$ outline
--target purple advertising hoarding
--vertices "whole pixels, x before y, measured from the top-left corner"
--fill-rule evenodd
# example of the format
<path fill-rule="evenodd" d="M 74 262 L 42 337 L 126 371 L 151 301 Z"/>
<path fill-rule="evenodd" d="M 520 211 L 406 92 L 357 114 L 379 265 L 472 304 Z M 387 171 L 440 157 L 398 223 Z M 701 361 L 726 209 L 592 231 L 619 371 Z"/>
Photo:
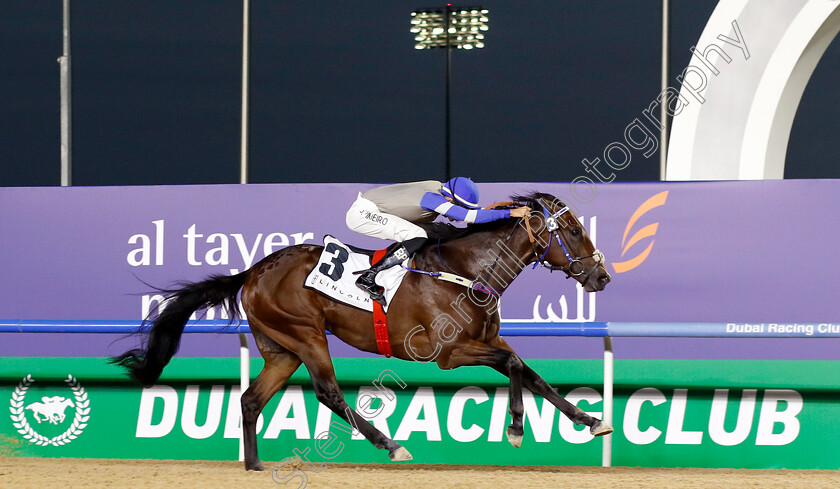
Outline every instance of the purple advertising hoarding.
<path fill-rule="evenodd" d="M 605 256 L 613 280 L 602 293 L 588 294 L 562 274 L 527 268 L 503 297 L 502 321 L 529 322 L 605 321 L 663 322 L 818 323 L 836 321 L 834 294 L 840 280 L 833 275 L 840 261 L 835 243 L 840 241 L 840 228 L 832 212 L 840 203 L 840 181 L 832 180 L 604 184 L 595 186 L 546 183 L 480 184 L 483 205 L 508 200 L 511 194 L 539 191 L 556 195 L 574 209 Z M 300 243 L 318 243 L 328 233 L 349 244 L 376 249 L 388 243 L 352 233 L 345 225 L 343 216 L 359 192 L 371 186 L 360 184 L 267 184 L 192 186 L 0 188 L 0 261 L 5 279 L 0 282 L 0 319 L 140 319 L 155 303 L 154 293 L 144 283 L 163 287 L 182 280 L 196 280 L 210 274 L 241 271 L 276 249 Z M 789 346 L 808 342 L 817 358 L 837 358 L 835 341 L 806 339 L 784 343 Z M 629 355 L 643 356 L 646 350 L 663 348 L 661 339 L 622 339 Z M 538 339 L 521 339 L 521 344 L 538 356 L 550 356 Z M 601 349 L 596 340 L 565 338 L 566 346 L 585 341 L 592 352 Z M 711 350 L 720 348 L 721 341 L 705 340 Z M 773 349 L 782 340 L 762 340 Z"/>

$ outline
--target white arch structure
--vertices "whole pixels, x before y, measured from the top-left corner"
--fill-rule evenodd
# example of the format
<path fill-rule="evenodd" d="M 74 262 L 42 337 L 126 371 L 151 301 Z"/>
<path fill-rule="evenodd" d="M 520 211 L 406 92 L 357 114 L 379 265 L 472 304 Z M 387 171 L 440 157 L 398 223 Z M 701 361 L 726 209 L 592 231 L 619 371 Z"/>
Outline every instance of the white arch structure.
<path fill-rule="evenodd" d="M 680 89 L 681 108 L 677 103 L 673 119 L 667 159 L 666 180 L 721 180 L 782 179 L 790 131 L 804 90 L 818 62 L 840 29 L 840 0 L 721 0 L 711 16 L 698 42 Z M 713 49 L 702 58 L 702 52 L 714 44 L 724 52 L 729 61 Z M 725 39 L 738 40 L 739 32 L 746 51 Z M 702 87 L 692 93 L 691 86 Z"/>

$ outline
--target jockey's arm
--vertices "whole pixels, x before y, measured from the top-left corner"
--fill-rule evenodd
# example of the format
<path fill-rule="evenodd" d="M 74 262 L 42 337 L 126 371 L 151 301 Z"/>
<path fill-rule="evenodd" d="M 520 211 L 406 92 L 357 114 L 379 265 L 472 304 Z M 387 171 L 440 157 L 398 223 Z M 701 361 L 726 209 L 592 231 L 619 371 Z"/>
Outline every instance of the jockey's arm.
<path fill-rule="evenodd" d="M 477 209 L 471 210 L 454 204 L 448 201 L 443 195 L 432 192 L 428 192 L 423 196 L 420 204 L 425 209 L 433 211 L 452 219 L 469 223 L 484 223 L 500 219 L 504 219 L 512 216 L 511 210 L 503 209 Z"/>

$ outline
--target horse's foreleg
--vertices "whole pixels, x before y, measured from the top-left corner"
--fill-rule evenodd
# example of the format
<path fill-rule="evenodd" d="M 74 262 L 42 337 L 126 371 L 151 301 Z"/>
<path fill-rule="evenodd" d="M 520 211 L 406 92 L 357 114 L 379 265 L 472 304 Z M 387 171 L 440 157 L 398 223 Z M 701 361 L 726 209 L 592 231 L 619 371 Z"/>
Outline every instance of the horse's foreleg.
<path fill-rule="evenodd" d="M 291 352 L 262 352 L 266 365 L 256 379 L 241 396 L 243 440 L 244 446 L 245 470 L 263 470 L 258 455 L 257 447 L 256 428 L 259 414 L 271 398 L 285 383 L 301 364 L 301 360 Z"/>
<path fill-rule="evenodd" d="M 495 368 L 505 375 L 505 369 L 510 380 L 510 395 L 509 408 L 512 421 L 511 425 L 507 429 L 507 436 L 510 443 L 517 449 L 521 445 L 524 433 L 524 406 L 522 398 L 523 362 L 515 353 L 511 353 L 506 359 L 502 370 L 497 365 Z"/>
<path fill-rule="evenodd" d="M 524 386 L 534 393 L 548 399 L 555 407 L 566 415 L 570 420 L 576 424 L 590 426 L 590 433 L 596 436 L 600 436 L 608 434 L 614 431 L 612 427 L 598 419 L 590 416 L 580 409 L 569 402 L 556 391 L 538 374 L 526 364 L 523 363 L 522 380 Z M 510 347 L 503 339 L 499 338 L 498 346 L 512 352 L 513 351 Z"/>
<path fill-rule="evenodd" d="M 585 413 L 584 411 L 570 403 L 557 392 L 534 371 L 529 367 L 526 364 L 523 371 L 523 382 L 526 387 L 534 393 L 547 399 L 562 412 L 572 421 L 576 424 L 590 426 L 590 433 L 595 436 L 600 436 L 608 434 L 612 432 L 613 428 L 604 422 Z"/>
<path fill-rule="evenodd" d="M 472 340 L 468 340 L 456 344 L 448 355 L 439 355 L 437 361 L 440 368 L 445 369 L 450 369 L 462 366 L 488 366 L 498 371 L 510 379 L 510 390 L 509 409 L 512 421 L 507 430 L 508 441 L 517 449 L 521 444 L 524 432 L 523 424 L 524 408 L 522 397 L 523 368 L 524 364 L 515 352 L 505 349 Z"/>
<path fill-rule="evenodd" d="M 317 399 L 344 420 L 350 424 L 350 428 L 358 431 L 377 448 L 389 450 L 389 459 L 396 461 L 405 461 L 412 460 L 410 453 L 403 447 L 386 436 L 350 407 L 346 402 L 336 379 L 334 369 L 326 343 L 325 337 L 323 344 L 309 345 L 301 352 L 301 356 L 310 374 Z"/>

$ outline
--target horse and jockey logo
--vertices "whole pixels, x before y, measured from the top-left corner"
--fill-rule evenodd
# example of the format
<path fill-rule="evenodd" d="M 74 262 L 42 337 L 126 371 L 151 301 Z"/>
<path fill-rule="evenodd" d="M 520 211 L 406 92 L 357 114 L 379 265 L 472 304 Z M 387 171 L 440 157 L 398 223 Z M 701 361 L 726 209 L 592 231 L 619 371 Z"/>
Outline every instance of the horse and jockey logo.
<path fill-rule="evenodd" d="M 90 417 L 90 403 L 86 391 L 73 376 L 69 375 L 64 381 L 72 392 L 72 399 L 61 395 L 43 396 L 37 401 L 26 403 L 27 392 L 35 381 L 31 375 L 27 375 L 18 385 L 12 395 L 10 406 L 11 418 L 14 426 L 24 439 L 39 446 L 60 446 L 68 443 L 77 438 L 85 428 Z M 76 412 L 68 419 L 68 409 L 72 409 Z M 29 420 L 29 416 L 35 422 L 34 427 Z M 60 430 L 66 426 L 64 432 L 55 433 Z M 67 425 L 69 419 L 73 420 Z"/>
<path fill-rule="evenodd" d="M 43 421 L 47 421 L 52 424 L 59 424 L 65 420 L 65 412 L 67 407 L 74 407 L 73 401 L 58 395 L 53 397 L 42 397 L 42 402 L 35 402 L 26 406 L 25 409 L 32 411 L 36 421 L 40 424 Z"/>

